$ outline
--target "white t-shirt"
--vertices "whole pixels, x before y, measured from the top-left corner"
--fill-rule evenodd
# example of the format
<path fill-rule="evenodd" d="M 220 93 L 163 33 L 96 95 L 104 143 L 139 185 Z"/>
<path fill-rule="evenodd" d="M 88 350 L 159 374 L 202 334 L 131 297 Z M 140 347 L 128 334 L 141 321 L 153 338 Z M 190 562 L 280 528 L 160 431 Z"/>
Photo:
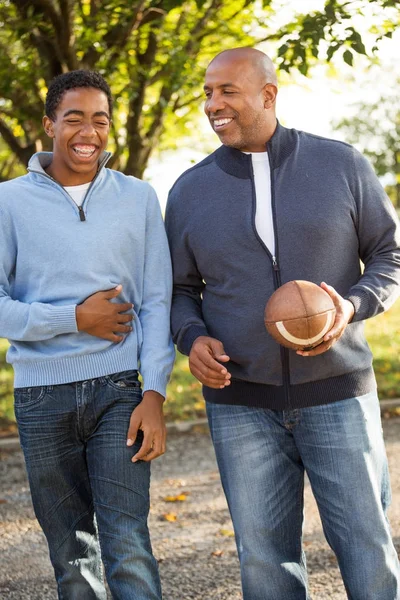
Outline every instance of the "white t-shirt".
<path fill-rule="evenodd" d="M 267 152 L 260 152 L 258 153 L 251 153 L 255 184 L 256 196 L 256 210 L 255 223 L 258 234 L 273 256 L 275 253 L 275 243 L 271 197 L 271 182 L 269 158 Z"/>
<path fill-rule="evenodd" d="M 91 182 L 83 184 L 74 186 L 64 186 L 64 188 L 78 206 L 81 206 L 83 202 L 86 193 L 91 184 Z"/>

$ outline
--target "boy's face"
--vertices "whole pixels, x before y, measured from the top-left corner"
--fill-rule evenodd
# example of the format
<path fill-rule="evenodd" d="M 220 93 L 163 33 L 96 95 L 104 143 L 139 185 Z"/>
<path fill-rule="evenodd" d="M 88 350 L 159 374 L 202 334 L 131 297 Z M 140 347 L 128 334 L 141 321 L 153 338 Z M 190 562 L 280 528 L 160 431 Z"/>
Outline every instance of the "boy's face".
<path fill-rule="evenodd" d="M 56 110 L 55 119 L 51 120 L 48 116 L 44 116 L 43 123 L 47 135 L 53 139 L 53 160 L 48 170 L 51 176 L 63 185 L 80 185 L 91 181 L 96 175 L 100 155 L 106 149 L 111 122 L 107 97 L 104 92 L 94 88 L 75 88 L 65 92 Z"/>

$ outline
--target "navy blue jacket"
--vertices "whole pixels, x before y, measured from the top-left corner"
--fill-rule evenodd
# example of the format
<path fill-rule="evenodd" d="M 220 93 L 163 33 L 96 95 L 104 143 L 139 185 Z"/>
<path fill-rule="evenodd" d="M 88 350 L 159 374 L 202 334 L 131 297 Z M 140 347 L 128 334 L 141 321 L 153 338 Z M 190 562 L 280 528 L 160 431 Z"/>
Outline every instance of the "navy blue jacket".
<path fill-rule="evenodd" d="M 395 211 L 366 159 L 348 144 L 285 128 L 279 124 L 267 145 L 271 169 L 271 191 L 276 253 L 273 257 L 255 230 L 256 199 L 251 157 L 235 149 L 223 146 L 180 177 L 171 190 L 167 204 L 166 225 L 173 263 L 174 287 L 172 310 L 172 333 L 179 350 L 188 355 L 195 339 L 201 335 L 209 335 L 221 341 L 231 360 L 227 366 L 232 375 L 232 384 L 224 389 L 203 388 L 207 401 L 285 409 L 323 404 L 364 394 L 376 387 L 372 366 L 372 357 L 365 338 L 363 320 L 386 310 L 399 295 L 400 272 L 400 231 Z M 303 279 L 319 284 L 324 280 L 355 305 L 355 315 L 341 339 L 328 351 L 318 356 L 305 358 L 280 347 L 266 332 L 263 319 L 265 303 L 277 287 L 293 279 Z"/>

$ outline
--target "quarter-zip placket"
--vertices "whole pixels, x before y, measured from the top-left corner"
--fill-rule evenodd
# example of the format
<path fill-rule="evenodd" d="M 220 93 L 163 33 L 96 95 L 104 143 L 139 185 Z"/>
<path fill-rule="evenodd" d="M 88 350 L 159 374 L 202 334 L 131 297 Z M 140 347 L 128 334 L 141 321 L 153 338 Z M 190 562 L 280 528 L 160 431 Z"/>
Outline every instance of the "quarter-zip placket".
<path fill-rule="evenodd" d="M 275 290 L 282 286 L 281 281 L 279 264 L 278 260 L 279 254 L 279 248 L 277 232 L 275 196 L 274 175 L 273 162 L 269 145 L 267 143 L 267 149 L 270 166 L 271 196 L 271 205 L 273 224 L 275 247 L 275 251 L 274 256 L 270 251 L 257 232 L 255 220 L 257 201 L 253 168 L 251 156 L 249 156 L 249 162 L 251 178 L 253 203 L 252 218 L 253 229 L 258 239 L 264 248 L 270 259 L 272 264 L 274 285 Z M 286 402 L 285 409 L 290 410 L 291 406 L 290 395 L 290 381 L 289 358 L 288 349 L 280 346 L 281 361 L 282 367 L 282 379 Z"/>
<path fill-rule="evenodd" d="M 81 222 L 86 221 L 86 216 L 84 210 L 84 206 L 87 201 L 89 194 L 100 173 L 102 169 L 108 161 L 111 155 L 107 154 L 102 160 L 99 164 L 97 172 L 85 194 L 82 204 L 78 205 L 71 196 L 59 182 L 45 172 L 44 169 L 41 171 L 30 169 L 29 171 L 40 175 L 45 177 L 49 179 L 62 189 L 62 191 L 68 198 L 78 210 L 79 217 Z"/>

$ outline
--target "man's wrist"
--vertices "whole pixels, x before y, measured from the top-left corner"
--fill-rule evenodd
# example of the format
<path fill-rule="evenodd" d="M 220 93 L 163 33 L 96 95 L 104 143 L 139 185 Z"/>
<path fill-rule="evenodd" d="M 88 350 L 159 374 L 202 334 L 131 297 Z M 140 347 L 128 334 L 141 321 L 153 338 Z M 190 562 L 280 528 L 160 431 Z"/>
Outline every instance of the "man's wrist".
<path fill-rule="evenodd" d="M 355 313 L 355 308 L 353 303 L 348 299 L 344 299 L 344 301 L 346 304 L 346 311 L 348 316 L 349 314 L 347 321 L 349 323 L 351 323 Z"/>
<path fill-rule="evenodd" d="M 158 401 L 161 405 L 165 402 L 165 397 L 161 394 L 158 392 L 154 390 L 146 390 L 143 394 L 143 399 L 148 399 Z"/>

